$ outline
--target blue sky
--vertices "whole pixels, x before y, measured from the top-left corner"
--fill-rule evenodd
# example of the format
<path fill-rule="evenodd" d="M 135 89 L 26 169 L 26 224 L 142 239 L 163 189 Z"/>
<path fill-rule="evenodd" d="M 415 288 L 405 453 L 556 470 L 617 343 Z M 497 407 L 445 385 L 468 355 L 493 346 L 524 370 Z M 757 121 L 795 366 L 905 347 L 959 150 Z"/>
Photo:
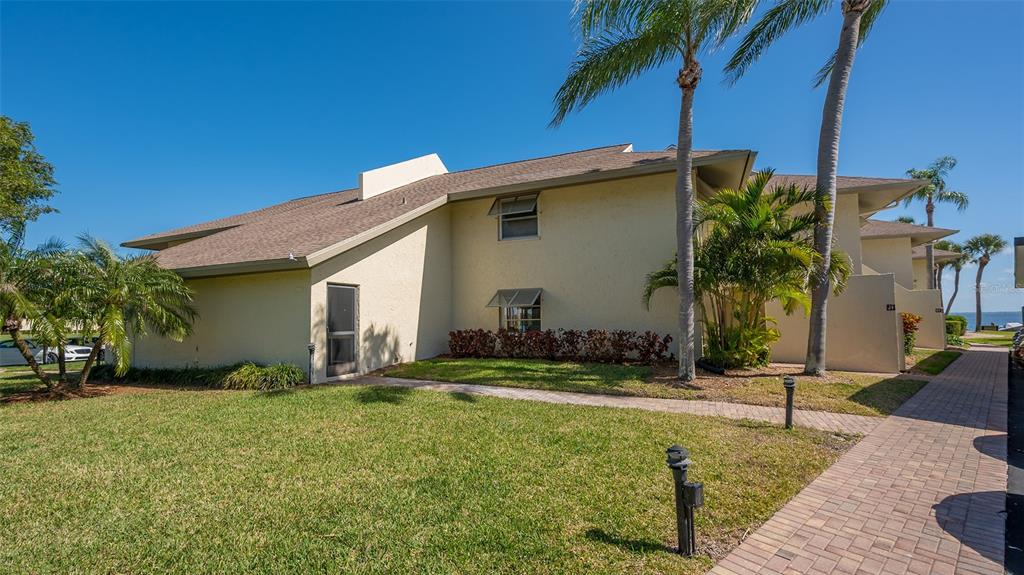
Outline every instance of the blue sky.
<path fill-rule="evenodd" d="M 679 100 L 672 66 L 648 74 L 628 87 L 602 98 L 556 130 L 548 129 L 552 98 L 574 54 L 575 42 L 567 3 L 202 3 L 196 2 L 24 3 L 0 2 L 0 112 L 32 124 L 39 148 L 56 167 L 61 189 L 53 204 L 61 211 L 30 226 L 29 242 L 88 232 L 117 243 L 140 235 L 255 208 L 286 199 L 354 186 L 359 171 L 435 151 L 452 170 L 613 143 L 633 142 L 637 149 L 662 149 L 674 142 Z M 963 230 L 954 240 L 985 232 L 1024 236 L 1024 2 L 892 2 L 856 62 L 845 115 L 840 165 L 842 174 L 895 177 L 948 153 L 960 160 L 948 183 L 971 195 L 971 208 L 962 214 L 940 206 L 935 224 Z M 759 166 L 812 174 L 823 91 L 810 89 L 811 77 L 837 42 L 838 15 L 808 25 L 778 45 L 734 88 L 722 85 L 720 71 L 726 52 L 706 56 L 695 108 L 695 145 L 700 148 L 750 148 L 759 151 Z M 986 272 L 986 310 L 1013 310 L 1024 304 L 1024 290 L 1012 290 L 1010 252 L 995 258 Z M 973 310 L 973 269 L 966 271 L 955 310 Z M 885 219 L 908 212 L 923 221 L 923 208 L 885 212 Z"/>

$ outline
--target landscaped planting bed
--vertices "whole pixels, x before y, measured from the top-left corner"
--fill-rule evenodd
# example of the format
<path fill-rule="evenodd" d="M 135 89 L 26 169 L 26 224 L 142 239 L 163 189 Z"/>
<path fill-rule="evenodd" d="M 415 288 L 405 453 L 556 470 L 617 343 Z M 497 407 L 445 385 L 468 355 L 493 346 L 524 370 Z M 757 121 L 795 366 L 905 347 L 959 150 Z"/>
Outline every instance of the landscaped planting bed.
<path fill-rule="evenodd" d="M 802 376 L 797 366 L 771 366 L 746 370 L 732 370 L 725 376 L 702 372 L 692 384 L 680 384 L 675 375 L 674 366 L 661 364 L 654 368 L 645 366 L 516 359 L 452 358 L 443 357 L 398 365 L 382 370 L 380 374 L 392 377 L 514 387 L 660 398 L 719 401 L 781 407 L 786 404 L 782 376 L 796 375 L 795 408 L 873 416 L 888 415 L 927 383 L 911 377 L 832 372 L 823 378 Z"/>
<path fill-rule="evenodd" d="M 271 392 L 161 390 L 57 402 L 14 404 L 0 407 L 0 572 L 349 573 L 701 573 L 834 461 L 852 440 L 831 434 L 710 418 L 619 409 L 578 407 L 392 388 L 318 386 Z M 694 478 L 706 484 L 706 506 L 696 513 L 700 556 L 682 560 L 667 548 L 675 543 L 672 484 L 663 449 L 676 442 L 692 449 Z"/>

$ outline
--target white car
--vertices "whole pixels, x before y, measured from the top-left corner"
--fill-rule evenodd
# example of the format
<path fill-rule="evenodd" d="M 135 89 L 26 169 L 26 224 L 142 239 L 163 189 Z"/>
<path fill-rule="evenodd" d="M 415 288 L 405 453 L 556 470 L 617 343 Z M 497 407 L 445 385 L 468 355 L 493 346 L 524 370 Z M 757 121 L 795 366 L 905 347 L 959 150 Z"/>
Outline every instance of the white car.
<path fill-rule="evenodd" d="M 0 366 L 13 365 L 26 365 L 27 363 L 20 350 L 15 347 L 13 340 L 0 341 Z M 58 359 L 58 350 L 52 347 L 48 348 L 40 347 L 30 340 L 25 340 L 36 361 L 42 363 L 56 363 Z M 91 351 L 91 347 L 76 345 L 65 345 L 65 361 L 78 361 L 87 359 Z"/>

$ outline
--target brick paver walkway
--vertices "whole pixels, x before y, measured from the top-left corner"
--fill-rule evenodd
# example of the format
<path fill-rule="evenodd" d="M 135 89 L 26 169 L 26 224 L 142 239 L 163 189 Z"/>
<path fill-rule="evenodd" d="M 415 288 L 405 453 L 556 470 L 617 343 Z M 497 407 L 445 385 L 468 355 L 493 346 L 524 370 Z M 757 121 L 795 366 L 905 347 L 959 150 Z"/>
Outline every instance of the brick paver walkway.
<path fill-rule="evenodd" d="M 749 419 L 783 424 L 785 415 L 784 408 L 749 405 L 721 402 L 618 396 L 466 384 L 368 376 L 352 381 L 358 384 L 398 386 L 454 393 L 464 393 L 552 403 L 641 409 L 655 411 L 726 417 L 733 419 Z M 867 434 L 882 422 L 882 418 L 806 410 L 794 410 L 794 425 L 844 433 Z"/>
<path fill-rule="evenodd" d="M 970 350 L 877 427 L 710 571 L 714 575 L 814 573 L 1002 574 L 1006 477 L 1006 350 Z"/>

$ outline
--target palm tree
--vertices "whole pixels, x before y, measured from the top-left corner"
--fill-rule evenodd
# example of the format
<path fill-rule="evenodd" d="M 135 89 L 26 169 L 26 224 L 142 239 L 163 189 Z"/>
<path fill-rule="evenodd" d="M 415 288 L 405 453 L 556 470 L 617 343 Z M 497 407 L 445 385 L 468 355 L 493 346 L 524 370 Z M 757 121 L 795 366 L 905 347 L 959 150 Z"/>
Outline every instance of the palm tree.
<path fill-rule="evenodd" d="M 671 62 L 678 62 L 680 66 L 675 81 L 681 93 L 676 160 L 677 253 L 684 264 L 678 268 L 680 347 L 678 376 L 685 382 L 695 378 L 695 329 L 693 273 L 693 203 L 695 195 L 692 177 L 693 97 L 702 75 L 699 58 L 710 49 L 721 45 L 749 19 L 757 0 L 577 0 L 574 12 L 581 34 L 581 44 L 568 76 L 556 94 L 553 126 L 559 125 L 569 113 L 581 109 L 601 94 L 614 90 L 643 73 Z"/>
<path fill-rule="evenodd" d="M 960 255 L 954 260 L 947 263 L 947 265 L 952 266 L 955 272 L 954 279 L 954 290 L 949 299 L 945 309 L 945 314 L 949 316 L 953 302 L 958 294 L 959 286 L 960 274 L 963 268 L 970 260 L 970 256 L 963 252 L 963 246 L 953 243 L 951 251 L 960 252 Z"/>
<path fill-rule="evenodd" d="M 828 80 L 818 144 L 815 212 L 819 215 L 815 232 L 815 248 L 821 256 L 821 266 L 814 272 L 809 335 L 805 373 L 820 375 L 825 374 L 827 303 L 830 290 L 828 272 L 831 260 L 837 170 L 841 125 L 847 87 L 858 46 L 863 43 L 888 0 L 840 0 L 843 19 L 837 50 L 819 71 L 816 80 L 816 86 Z M 760 18 L 744 38 L 724 68 L 732 82 L 737 81 L 764 52 L 768 47 L 792 29 L 831 11 L 836 0 L 781 0 Z"/>
<path fill-rule="evenodd" d="M 913 179 L 928 180 L 929 184 L 919 189 L 904 199 L 904 206 L 908 206 L 917 201 L 925 202 L 928 227 L 934 226 L 934 212 L 936 203 L 946 203 L 953 204 L 959 212 L 965 210 L 968 205 L 968 198 L 965 193 L 947 189 L 945 179 L 948 174 L 956 165 L 956 159 L 951 156 L 944 156 L 936 160 L 925 169 L 910 169 L 905 173 Z M 935 289 L 937 285 L 933 246 L 930 242 L 926 247 L 926 265 L 929 272 L 928 289 Z"/>
<path fill-rule="evenodd" d="M 814 202 L 815 192 L 794 186 L 766 188 L 773 172 L 763 171 L 750 178 L 740 190 L 722 190 L 709 199 L 696 202 L 697 225 L 707 232 L 696 242 L 695 265 L 695 290 L 708 336 L 709 358 L 724 367 L 756 365 L 767 361 L 771 342 L 778 338 L 778 332 L 770 327 L 771 319 L 764 316 L 765 303 L 778 299 L 789 314 L 799 307 L 808 308 L 809 274 L 817 267 L 820 256 L 813 248 L 812 236 L 817 217 L 813 211 L 795 215 L 799 208 Z M 643 299 L 646 307 L 656 289 L 676 285 L 676 262 L 672 259 L 663 268 L 647 275 Z M 842 252 L 836 251 L 830 272 L 836 292 L 844 288 L 849 272 L 849 261 Z"/>
<path fill-rule="evenodd" d="M 944 268 L 951 265 L 953 262 L 948 260 L 941 263 L 936 263 L 934 271 L 935 279 L 935 288 L 938 289 L 940 301 L 944 300 L 942 285 L 942 275 Z M 940 240 L 934 243 L 934 248 L 941 250 L 960 253 L 962 249 L 960 245 L 950 240 Z"/>
<path fill-rule="evenodd" d="M 11 336 L 16 347 L 31 369 L 48 390 L 53 389 L 52 381 L 36 360 L 24 338 L 22 327 L 25 320 L 38 321 L 41 316 L 39 307 L 36 302 L 47 275 L 47 271 L 50 264 L 45 250 L 26 250 L 23 246 L 23 236 L 19 230 L 14 230 L 6 241 L 0 241 L 0 316 L 4 321 L 3 330 Z"/>
<path fill-rule="evenodd" d="M 192 305 L 192 293 L 178 274 L 158 266 L 153 255 L 121 257 L 106 243 L 88 236 L 81 236 L 82 257 L 75 261 L 83 268 L 77 272 L 82 281 L 74 291 L 75 296 L 80 298 L 97 328 L 97 338 L 82 370 L 79 385 L 84 387 L 100 350 L 107 344 L 114 349 L 115 373 L 124 374 L 130 365 L 130 335 L 145 336 L 150 328 L 159 335 L 179 341 L 190 334 L 196 313 Z"/>
<path fill-rule="evenodd" d="M 914 224 L 915 223 L 915 219 L 911 216 L 905 215 L 903 215 L 898 217 L 894 220 L 897 222 L 910 224 Z"/>
<path fill-rule="evenodd" d="M 981 234 L 966 241 L 963 246 L 964 252 L 970 256 L 972 262 L 977 264 L 976 283 L 975 282 L 976 305 L 975 331 L 980 331 L 982 311 L 981 294 L 981 282 L 984 269 L 990 261 L 991 257 L 1007 247 L 1007 242 L 1000 236 L 993 234 Z"/>

